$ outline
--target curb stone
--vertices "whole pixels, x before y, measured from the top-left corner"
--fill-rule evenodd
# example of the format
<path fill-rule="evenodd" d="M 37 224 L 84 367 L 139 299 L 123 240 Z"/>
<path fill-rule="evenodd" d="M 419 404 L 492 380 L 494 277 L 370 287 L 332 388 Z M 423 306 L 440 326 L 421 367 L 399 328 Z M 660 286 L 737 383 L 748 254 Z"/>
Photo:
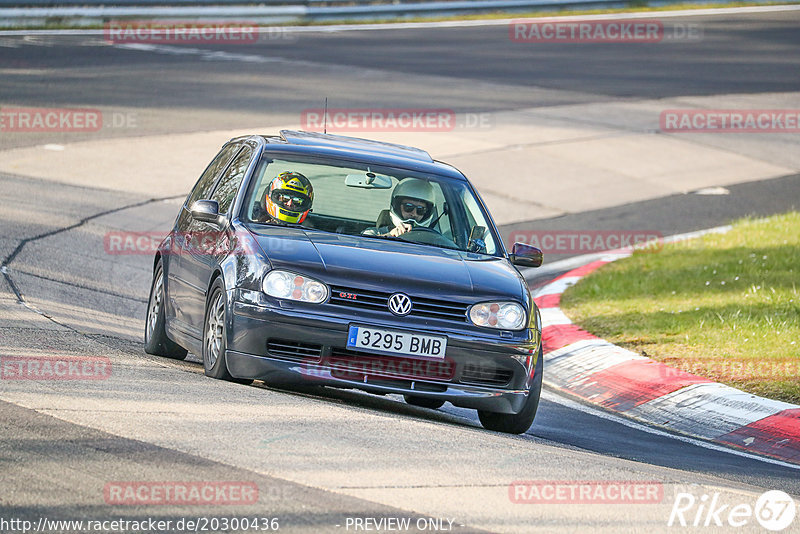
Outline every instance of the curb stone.
<path fill-rule="evenodd" d="M 585 331 L 573 323 L 560 309 L 560 299 L 565 289 L 605 264 L 632 255 L 630 248 L 585 256 L 583 264 L 573 268 L 535 291 L 534 298 L 542 313 L 544 354 L 547 369 L 545 381 L 549 386 L 590 403 L 637 420 L 683 434 L 793 463 L 800 464 L 800 406 L 764 398 L 668 366 L 612 344 Z M 707 233 L 728 231 L 729 226 L 669 237 L 664 241 L 676 241 L 694 238 Z M 570 265 L 581 263 L 577 258 L 569 259 Z"/>

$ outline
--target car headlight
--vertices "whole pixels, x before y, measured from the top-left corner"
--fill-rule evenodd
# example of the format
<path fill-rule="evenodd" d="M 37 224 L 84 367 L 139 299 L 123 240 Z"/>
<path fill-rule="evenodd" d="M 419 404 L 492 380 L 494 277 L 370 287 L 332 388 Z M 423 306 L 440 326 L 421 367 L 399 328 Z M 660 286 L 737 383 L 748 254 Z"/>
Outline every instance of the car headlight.
<path fill-rule="evenodd" d="M 469 317 L 473 324 L 480 326 L 490 327 L 508 330 L 521 330 L 525 325 L 525 320 L 526 316 L 525 309 L 519 304 L 515 302 L 489 302 L 473 305 L 469 311 Z"/>
<path fill-rule="evenodd" d="M 262 288 L 265 293 L 273 297 L 313 303 L 320 303 L 325 301 L 328 296 L 328 289 L 326 285 L 318 281 L 299 274 L 281 270 L 272 270 L 264 278 L 262 284 Z"/>

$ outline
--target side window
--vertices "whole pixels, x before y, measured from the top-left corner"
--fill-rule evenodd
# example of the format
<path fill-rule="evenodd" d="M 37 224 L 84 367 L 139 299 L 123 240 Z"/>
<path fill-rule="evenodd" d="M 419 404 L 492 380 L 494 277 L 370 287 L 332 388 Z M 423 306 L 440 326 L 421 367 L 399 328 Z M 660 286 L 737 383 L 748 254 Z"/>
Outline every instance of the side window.
<path fill-rule="evenodd" d="M 486 254 L 494 255 L 497 254 L 497 248 L 489 228 L 489 224 L 483 216 L 478 204 L 472 194 L 464 187 L 461 192 L 461 196 L 465 206 L 469 227 L 468 236 L 474 226 L 481 226 L 487 229 L 484 235 L 485 251 Z"/>
<path fill-rule="evenodd" d="M 250 162 L 252 151 L 249 147 L 245 147 L 236 157 L 221 178 L 211 198 L 219 203 L 219 213 L 223 214 L 228 212 L 244 177 Z"/>
<path fill-rule="evenodd" d="M 191 193 L 186 206 L 191 206 L 192 203 L 200 199 L 207 199 L 214 184 L 215 180 L 219 173 L 238 149 L 240 145 L 226 145 L 218 154 L 206 169 L 198 181 Z"/>

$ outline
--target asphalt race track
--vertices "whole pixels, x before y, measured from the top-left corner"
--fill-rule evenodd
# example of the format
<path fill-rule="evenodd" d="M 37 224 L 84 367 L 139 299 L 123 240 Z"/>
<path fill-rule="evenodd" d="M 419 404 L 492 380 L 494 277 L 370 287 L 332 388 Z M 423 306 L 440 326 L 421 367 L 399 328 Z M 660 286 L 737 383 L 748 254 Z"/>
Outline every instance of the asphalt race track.
<path fill-rule="evenodd" d="M 0 107 L 96 108 L 125 122 L 93 132 L 0 132 L 0 161 L 12 153 L 21 167 L 0 172 L 0 355 L 64 355 L 109 357 L 114 371 L 108 381 L 0 381 L 0 519 L 112 519 L 244 517 L 280 518 L 281 531 L 357 532 L 355 518 L 403 518 L 460 532 L 686 531 L 667 525 L 675 492 L 692 488 L 696 495 L 720 493 L 727 503 L 753 503 L 763 491 L 778 489 L 800 497 L 800 467 L 692 440 L 611 415 L 545 390 L 533 428 L 520 437 L 483 431 L 475 413 L 448 405 L 437 411 L 408 406 L 400 398 L 312 388 L 288 390 L 224 383 L 206 378 L 196 357 L 181 363 L 147 355 L 140 346 L 153 259 L 147 254 L 115 255 L 104 249 L 103 236 L 112 231 L 168 230 L 183 200 L 167 178 L 162 187 L 140 190 L 119 181 L 122 165 L 99 169 L 88 164 L 79 182 L 24 171 L 41 155 L 83 142 L 99 151 L 111 140 L 122 162 L 127 140 L 253 128 L 264 134 L 278 126 L 297 123 L 303 110 L 320 107 L 327 96 L 336 108 L 448 108 L 460 113 L 507 117 L 519 110 L 605 109 L 642 102 L 721 102 L 715 107 L 797 108 L 800 89 L 800 10 L 673 18 L 667 22 L 702 26 L 702 40 L 642 45 L 528 45 L 510 42 L 504 25 L 290 33 L 254 44 L 175 46 L 108 45 L 99 35 L 0 34 Z M 504 233 L 532 229 L 656 229 L 665 235 L 713 227 L 748 214 L 767 215 L 799 207 L 800 187 L 797 134 L 773 134 L 767 140 L 706 136 L 695 138 L 697 146 L 775 166 L 756 178 L 724 183 L 725 195 L 643 193 L 629 201 L 616 201 L 614 192 L 586 190 L 582 195 L 599 199 L 588 210 L 541 199 L 542 213 L 500 221 Z M 258 503 L 116 506 L 104 500 L 104 487 L 116 481 L 188 481 L 244 481 L 258 486 Z M 665 496 L 658 504 L 537 505 L 511 502 L 508 485 L 516 481 L 657 481 Z M 652 136 L 635 118 L 602 116 L 599 112 L 559 117 L 572 125 L 615 125 Z M 173 153 L 153 145 L 152 169 L 175 164 Z M 488 178 L 476 177 L 479 187 L 501 200 L 507 192 L 491 191 Z M 535 287 L 560 273 L 527 274 Z M 195 175 L 174 177 L 176 183 L 192 183 Z M 504 125 L 477 134 L 491 138 Z M 190 166 L 201 169 L 214 154 Z M 741 531 L 756 531 L 753 521 Z"/>

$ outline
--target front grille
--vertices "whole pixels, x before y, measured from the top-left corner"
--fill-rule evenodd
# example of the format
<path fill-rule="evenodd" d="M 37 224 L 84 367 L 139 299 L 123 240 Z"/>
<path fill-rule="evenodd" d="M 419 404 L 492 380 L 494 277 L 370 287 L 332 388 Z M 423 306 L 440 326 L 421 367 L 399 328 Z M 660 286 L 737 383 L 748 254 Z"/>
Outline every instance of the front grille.
<path fill-rule="evenodd" d="M 343 348 L 334 347 L 331 351 L 331 355 L 325 358 L 324 363 L 337 371 L 343 377 L 352 380 L 362 380 L 366 377 L 394 377 L 411 380 L 425 380 L 448 381 L 452 380 L 455 374 L 455 362 L 449 359 L 441 360 L 426 360 L 411 358 L 373 355 Z"/>
<path fill-rule="evenodd" d="M 270 356 L 280 359 L 295 361 L 312 361 L 317 362 L 320 360 L 322 352 L 322 345 L 275 339 L 269 339 L 267 342 L 267 350 Z"/>
<path fill-rule="evenodd" d="M 498 367 L 491 363 L 476 363 L 472 362 L 465 365 L 461 375 L 460 382 L 469 384 L 487 386 L 505 386 L 510 382 L 513 376 L 513 371 L 509 369 Z"/>
<path fill-rule="evenodd" d="M 337 286 L 332 286 L 331 291 L 330 304 L 354 308 L 367 309 L 389 313 L 388 300 L 392 293 Z M 469 305 L 461 303 L 421 297 L 410 296 L 413 304 L 409 316 L 466 322 L 466 312 Z"/>

